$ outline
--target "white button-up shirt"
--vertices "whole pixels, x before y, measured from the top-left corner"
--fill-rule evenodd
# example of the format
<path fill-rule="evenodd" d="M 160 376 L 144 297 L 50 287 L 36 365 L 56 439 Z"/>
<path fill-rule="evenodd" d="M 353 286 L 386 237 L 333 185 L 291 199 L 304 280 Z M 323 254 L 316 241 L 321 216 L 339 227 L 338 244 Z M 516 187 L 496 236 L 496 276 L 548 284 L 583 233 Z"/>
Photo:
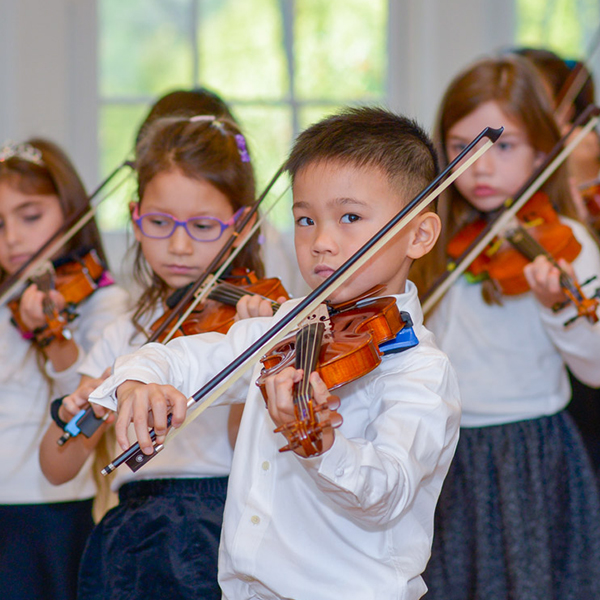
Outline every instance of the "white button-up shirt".
<path fill-rule="evenodd" d="M 381 365 L 367 375 L 335 391 L 341 398 L 342 425 L 337 429 L 333 447 L 321 456 L 304 459 L 291 452 L 279 453 L 286 440 L 277 433 L 257 387 L 246 377 L 245 387 L 236 384 L 222 401 L 247 400 L 234 455 L 225 511 L 219 563 L 219 580 L 225 599 L 240 600 L 244 598 L 328 600 L 339 598 L 362 600 L 418 599 L 427 591 L 421 576 L 430 555 L 435 506 L 457 442 L 460 413 L 457 380 L 446 356 L 435 347 L 431 334 L 424 328 L 415 287 L 408 282 L 406 293 L 397 297 L 398 307 L 410 313 L 420 345 L 399 354 L 384 357 Z M 148 345 L 136 354 L 117 361 L 114 375 L 91 396 L 106 406 L 114 406 L 114 389 L 126 379 L 169 383 L 190 395 L 268 329 L 274 320 L 262 318 L 242 321 L 233 326 L 227 335 L 211 334 L 181 338 L 164 346 Z M 290 301 L 281 308 L 275 320 L 298 302 Z"/>

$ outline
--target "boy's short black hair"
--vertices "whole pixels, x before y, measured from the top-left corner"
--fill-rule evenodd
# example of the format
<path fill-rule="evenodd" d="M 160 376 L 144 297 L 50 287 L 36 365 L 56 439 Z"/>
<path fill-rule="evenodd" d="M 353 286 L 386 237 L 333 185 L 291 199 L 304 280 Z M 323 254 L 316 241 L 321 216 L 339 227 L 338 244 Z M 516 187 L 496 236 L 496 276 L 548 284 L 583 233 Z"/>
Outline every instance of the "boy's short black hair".
<path fill-rule="evenodd" d="M 434 179 L 438 171 L 438 160 L 433 144 L 423 129 L 413 120 L 377 107 L 360 107 L 346 109 L 311 126 L 298 136 L 286 164 L 293 182 L 298 173 L 309 164 L 325 161 L 332 161 L 356 166 L 377 168 L 388 177 L 390 185 L 402 192 L 403 197 L 408 201 Z"/>

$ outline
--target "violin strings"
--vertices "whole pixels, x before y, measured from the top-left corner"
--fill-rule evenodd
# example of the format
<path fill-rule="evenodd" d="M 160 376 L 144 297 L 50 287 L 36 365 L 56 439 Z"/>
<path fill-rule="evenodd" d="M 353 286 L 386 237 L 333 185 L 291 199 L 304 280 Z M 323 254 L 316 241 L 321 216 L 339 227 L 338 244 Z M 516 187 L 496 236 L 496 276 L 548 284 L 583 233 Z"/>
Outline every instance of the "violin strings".
<path fill-rule="evenodd" d="M 209 298 L 220 301 L 227 304 L 234 305 L 244 296 L 249 295 L 259 295 L 229 283 L 225 282 L 215 287 L 208 295 Z M 260 297 L 270 302 L 274 310 L 279 310 L 280 304 L 264 296 L 260 295 Z"/>

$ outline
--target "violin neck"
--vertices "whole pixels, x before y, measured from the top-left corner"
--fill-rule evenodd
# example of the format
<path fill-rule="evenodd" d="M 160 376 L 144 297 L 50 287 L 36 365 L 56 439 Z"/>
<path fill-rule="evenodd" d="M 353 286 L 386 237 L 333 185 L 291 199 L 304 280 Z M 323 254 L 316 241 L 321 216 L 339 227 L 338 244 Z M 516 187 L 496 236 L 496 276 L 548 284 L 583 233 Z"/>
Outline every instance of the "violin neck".
<path fill-rule="evenodd" d="M 543 255 L 554 265 L 558 267 L 556 261 L 528 232 L 523 226 L 518 226 L 507 231 L 505 236 L 511 245 L 530 261 L 533 262 L 537 256 Z"/>
<path fill-rule="evenodd" d="M 325 326 L 322 322 L 318 322 L 305 325 L 296 336 L 295 361 L 295 365 L 296 369 L 303 369 L 303 379 L 294 386 L 294 403 L 300 413 L 299 416 L 303 419 L 308 418 L 310 410 L 309 405 L 311 398 L 309 379 L 312 372 L 316 370 L 316 366 L 319 358 Z"/>
<path fill-rule="evenodd" d="M 44 296 L 42 304 L 44 314 L 48 317 L 53 317 L 55 310 L 55 306 L 49 295 L 50 290 L 55 289 L 55 272 L 51 262 L 46 262 L 43 269 L 30 278 L 31 282 L 37 286 L 39 291 L 43 292 Z"/>
<path fill-rule="evenodd" d="M 560 266 L 551 254 L 544 249 L 527 231 L 522 225 L 508 231 L 505 236 L 512 246 L 527 258 L 531 263 L 538 256 L 542 255 L 546 257 L 552 265 L 559 269 L 561 287 L 568 289 L 576 296 L 580 295 L 572 279 Z"/>
<path fill-rule="evenodd" d="M 225 282 L 215 286 L 208 295 L 209 299 L 215 300 L 227 305 L 236 306 L 237 302 L 244 296 L 249 295 L 257 295 L 252 292 L 235 285 L 231 284 Z M 270 302 L 274 310 L 278 309 L 280 305 L 268 298 L 264 298 Z"/>

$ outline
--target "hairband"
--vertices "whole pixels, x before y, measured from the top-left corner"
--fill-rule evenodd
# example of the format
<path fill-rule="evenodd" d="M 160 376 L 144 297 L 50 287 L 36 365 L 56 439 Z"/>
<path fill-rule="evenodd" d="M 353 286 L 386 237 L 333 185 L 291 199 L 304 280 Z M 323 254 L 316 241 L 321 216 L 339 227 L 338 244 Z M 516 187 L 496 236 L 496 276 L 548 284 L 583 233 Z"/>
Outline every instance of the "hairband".
<path fill-rule="evenodd" d="M 7 141 L 0 149 L 0 162 L 4 162 L 12 158 L 15 158 L 33 163 L 39 166 L 46 166 L 42 158 L 42 152 L 28 143 L 23 143 L 17 144 L 11 141 Z"/>
<path fill-rule="evenodd" d="M 191 122 L 203 122 L 201 121 L 211 122 L 211 125 L 219 129 L 219 131 L 225 135 L 227 132 L 223 122 L 213 115 L 195 115 L 188 120 Z M 235 134 L 234 138 L 241 158 L 241 162 L 249 162 L 251 161 L 249 153 L 247 149 L 245 138 L 242 134 Z"/>

